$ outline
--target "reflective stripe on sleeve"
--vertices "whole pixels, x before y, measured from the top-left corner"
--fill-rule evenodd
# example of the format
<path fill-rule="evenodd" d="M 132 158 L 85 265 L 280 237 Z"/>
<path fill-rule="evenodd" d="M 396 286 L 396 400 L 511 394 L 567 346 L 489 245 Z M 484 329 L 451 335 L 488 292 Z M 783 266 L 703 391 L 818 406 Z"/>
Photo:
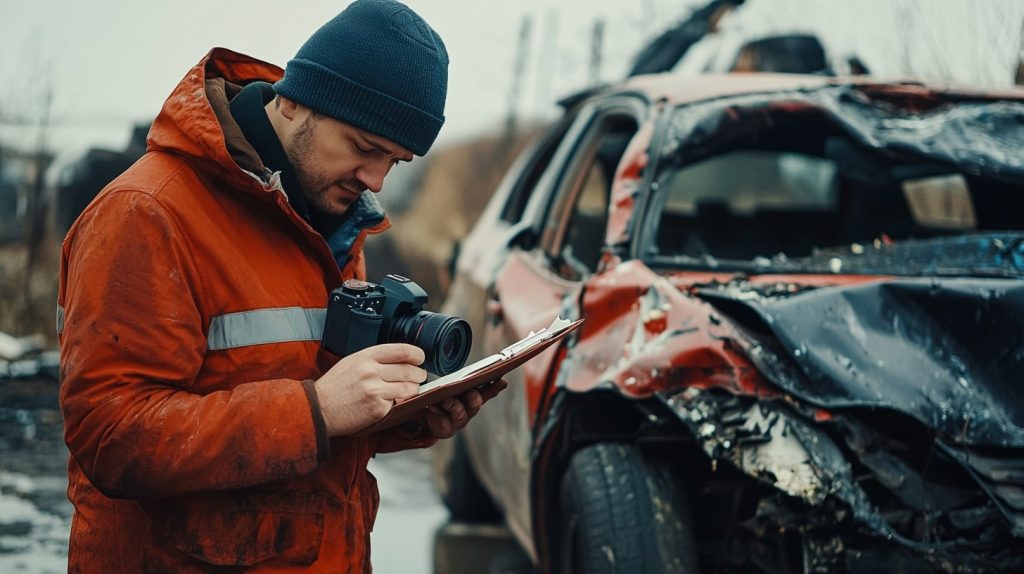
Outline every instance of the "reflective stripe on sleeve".
<path fill-rule="evenodd" d="M 58 335 L 62 334 L 63 332 L 65 320 L 65 312 L 63 306 L 58 306 L 56 313 L 56 331 Z"/>
<path fill-rule="evenodd" d="M 313 309 L 297 307 L 287 307 L 253 310 L 216 316 L 212 318 L 207 339 L 207 350 L 223 350 L 248 346 L 275 343 L 307 341 L 319 341 L 322 336 L 326 314 L 326 308 Z"/>

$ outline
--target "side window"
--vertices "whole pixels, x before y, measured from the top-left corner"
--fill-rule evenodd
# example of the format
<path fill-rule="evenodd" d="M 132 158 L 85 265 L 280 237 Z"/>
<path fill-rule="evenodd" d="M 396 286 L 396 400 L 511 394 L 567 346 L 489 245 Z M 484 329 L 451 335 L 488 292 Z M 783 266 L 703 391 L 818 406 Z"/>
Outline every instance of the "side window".
<path fill-rule="evenodd" d="M 599 116 L 592 127 L 584 137 L 573 158 L 567 163 L 565 176 L 561 181 L 553 208 L 546 219 L 542 242 L 551 257 L 555 272 L 565 279 L 576 281 L 596 271 L 604 242 L 611 188 L 615 172 L 624 152 L 639 126 L 633 115 L 618 111 Z"/>
<path fill-rule="evenodd" d="M 529 152 L 530 156 L 522 173 L 514 185 L 500 215 L 501 220 L 511 224 L 519 222 L 540 177 L 546 170 L 566 131 L 571 122 L 572 118 L 565 118 L 545 133 L 536 147 Z"/>

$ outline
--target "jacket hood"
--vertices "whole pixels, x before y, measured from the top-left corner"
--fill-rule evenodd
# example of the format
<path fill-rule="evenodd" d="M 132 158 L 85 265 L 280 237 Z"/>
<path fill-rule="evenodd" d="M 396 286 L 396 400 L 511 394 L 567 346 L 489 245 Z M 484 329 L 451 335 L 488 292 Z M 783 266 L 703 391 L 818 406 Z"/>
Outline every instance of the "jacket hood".
<path fill-rule="evenodd" d="M 283 70 L 276 66 L 225 48 L 214 48 L 191 68 L 166 100 L 147 137 L 147 151 L 162 151 L 189 157 L 206 171 L 236 188 L 257 194 L 264 193 L 275 186 L 276 176 L 264 181 L 261 176 L 240 166 L 238 162 L 239 157 L 231 147 L 208 91 L 210 80 L 219 79 L 229 84 L 243 86 L 255 81 L 275 82 L 283 76 Z M 359 232 L 379 233 L 389 228 L 391 223 L 370 191 L 365 191 L 358 205 L 358 211 L 338 237 L 327 238 L 336 258 L 342 266 Z"/>
<path fill-rule="evenodd" d="M 257 182 L 252 175 L 242 170 L 234 160 L 227 144 L 223 128 L 208 97 L 207 80 L 219 77 L 232 84 L 244 85 L 254 81 L 275 82 L 283 76 L 283 70 L 278 67 L 224 48 L 214 48 L 189 71 L 166 100 L 147 137 L 147 151 L 162 151 L 187 156 L 203 164 L 204 168 L 230 183 L 244 188 Z"/>

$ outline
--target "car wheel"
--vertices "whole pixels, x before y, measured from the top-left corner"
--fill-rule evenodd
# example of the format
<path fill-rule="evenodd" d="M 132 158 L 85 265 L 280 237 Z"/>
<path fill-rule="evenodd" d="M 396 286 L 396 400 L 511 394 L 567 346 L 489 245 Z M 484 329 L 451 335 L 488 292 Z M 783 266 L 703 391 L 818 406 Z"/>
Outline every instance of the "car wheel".
<path fill-rule="evenodd" d="M 623 572 L 643 574 L 666 573 L 695 573 L 697 564 L 693 530 L 684 491 L 673 483 L 670 470 L 644 457 L 630 444 L 600 443 L 582 449 L 574 454 L 562 481 L 559 554 L 560 572 L 589 574 Z"/>
<path fill-rule="evenodd" d="M 498 522 L 502 515 L 476 476 L 469 459 L 463 435 L 459 433 L 452 438 L 452 452 L 446 468 L 446 487 L 442 492 L 442 499 L 454 520 L 466 522 L 483 522 L 487 523 Z"/>

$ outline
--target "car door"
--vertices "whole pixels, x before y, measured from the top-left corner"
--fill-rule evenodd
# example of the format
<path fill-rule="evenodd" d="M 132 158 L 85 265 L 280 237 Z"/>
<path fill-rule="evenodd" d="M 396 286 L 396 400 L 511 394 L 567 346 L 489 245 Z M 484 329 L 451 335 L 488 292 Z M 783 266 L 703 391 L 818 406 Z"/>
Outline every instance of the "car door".
<path fill-rule="evenodd" d="M 472 326 L 474 340 L 468 364 L 491 353 L 483 345 L 481 337 L 489 319 L 487 312 L 488 293 L 494 281 L 495 274 L 507 252 L 512 238 L 522 229 L 524 212 L 539 179 L 543 175 L 571 122 L 563 120 L 554 125 L 540 138 L 526 147 L 506 173 L 472 230 L 457 246 L 458 255 L 452 274 L 452 284 L 440 312 L 464 318 Z"/>
<path fill-rule="evenodd" d="M 536 183 L 506 254 L 498 265 L 486 308 L 488 316 L 482 342 L 485 353 L 492 353 L 548 325 L 556 315 L 572 314 L 585 280 L 597 267 L 606 226 L 610 188 L 618 161 L 636 130 L 646 105 L 641 100 L 629 97 L 618 97 L 585 106 L 566 133 L 552 159 Z M 543 396 L 550 391 L 549 381 L 559 349 L 550 349 L 507 376 L 509 388 L 487 407 L 485 420 L 473 424 L 466 440 L 473 460 L 484 464 L 475 466 L 481 480 L 503 508 L 510 526 L 520 541 L 530 549 L 530 491 L 532 431 Z"/>

